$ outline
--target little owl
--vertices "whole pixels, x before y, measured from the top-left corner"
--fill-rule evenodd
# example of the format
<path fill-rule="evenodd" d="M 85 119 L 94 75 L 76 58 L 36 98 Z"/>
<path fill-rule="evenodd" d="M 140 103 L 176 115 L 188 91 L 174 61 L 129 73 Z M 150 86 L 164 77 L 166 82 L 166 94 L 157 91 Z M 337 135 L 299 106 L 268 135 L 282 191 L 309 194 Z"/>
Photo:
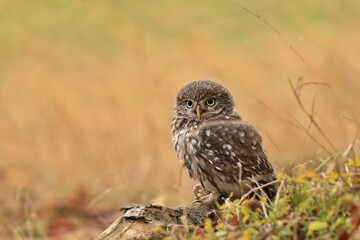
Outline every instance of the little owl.
<path fill-rule="evenodd" d="M 203 190 L 211 195 L 210 200 L 217 201 L 224 197 L 240 198 L 252 189 L 257 188 L 248 194 L 259 198 L 264 192 L 270 200 L 276 195 L 277 187 L 275 183 L 274 171 L 262 147 L 262 138 L 254 127 L 242 119 L 235 108 L 233 99 L 229 91 L 217 82 L 206 80 L 197 80 L 186 85 L 177 93 L 175 111 L 172 123 L 173 143 L 178 157 L 187 169 L 190 176 L 201 184 Z"/>

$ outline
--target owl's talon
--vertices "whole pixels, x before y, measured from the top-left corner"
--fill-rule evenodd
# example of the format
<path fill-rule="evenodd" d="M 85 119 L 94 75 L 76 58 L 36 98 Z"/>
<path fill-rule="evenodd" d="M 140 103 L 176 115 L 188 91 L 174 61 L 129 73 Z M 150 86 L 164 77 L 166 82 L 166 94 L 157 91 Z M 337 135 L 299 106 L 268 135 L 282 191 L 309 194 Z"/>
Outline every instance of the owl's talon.
<path fill-rule="evenodd" d="M 200 185 L 202 184 L 196 184 L 193 188 L 193 192 L 195 197 L 198 197 L 204 190 L 202 186 Z"/>
<path fill-rule="evenodd" d="M 218 198 L 217 199 L 217 194 L 211 193 L 211 192 L 204 189 L 201 185 L 202 184 L 196 184 L 193 188 L 193 193 L 194 191 L 195 198 L 192 203 L 192 205 L 197 205 L 195 206 L 202 205 L 206 205 L 210 207 L 210 208 L 214 208 L 216 202 Z"/>
<path fill-rule="evenodd" d="M 193 188 L 193 192 L 195 197 L 199 198 L 203 198 L 205 196 L 209 195 L 211 192 L 207 190 L 204 189 L 201 184 L 196 184 Z"/>

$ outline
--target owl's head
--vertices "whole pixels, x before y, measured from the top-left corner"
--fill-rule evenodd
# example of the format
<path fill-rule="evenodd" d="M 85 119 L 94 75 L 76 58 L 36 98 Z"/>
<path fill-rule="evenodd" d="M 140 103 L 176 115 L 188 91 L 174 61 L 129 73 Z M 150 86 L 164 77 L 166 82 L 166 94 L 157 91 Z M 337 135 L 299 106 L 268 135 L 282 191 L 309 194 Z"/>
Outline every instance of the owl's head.
<path fill-rule="evenodd" d="M 238 116 L 236 112 L 233 99 L 229 91 L 224 87 L 220 84 L 214 81 L 208 80 L 198 80 L 190 83 L 184 86 L 177 94 L 175 111 L 177 116 L 194 120 L 201 121 L 205 119 L 218 119 L 231 117 L 235 115 Z"/>

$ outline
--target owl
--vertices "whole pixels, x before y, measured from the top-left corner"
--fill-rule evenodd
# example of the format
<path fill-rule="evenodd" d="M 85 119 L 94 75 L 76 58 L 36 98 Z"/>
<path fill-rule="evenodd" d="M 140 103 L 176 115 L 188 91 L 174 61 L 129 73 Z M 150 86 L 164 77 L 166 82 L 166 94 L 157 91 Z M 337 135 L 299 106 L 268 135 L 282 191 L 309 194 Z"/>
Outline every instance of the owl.
<path fill-rule="evenodd" d="M 173 143 L 177 156 L 186 168 L 191 178 L 199 182 L 204 190 L 212 195 L 211 200 L 216 201 L 227 197 L 240 198 L 250 191 L 249 196 L 260 198 L 264 192 L 269 199 L 273 199 L 277 191 L 276 180 L 273 169 L 262 147 L 262 138 L 254 127 L 242 119 L 235 108 L 233 97 L 227 89 L 217 82 L 208 80 L 197 80 L 186 85 L 177 93 L 176 103 L 172 125 Z M 258 190 L 251 191 L 254 187 Z"/>

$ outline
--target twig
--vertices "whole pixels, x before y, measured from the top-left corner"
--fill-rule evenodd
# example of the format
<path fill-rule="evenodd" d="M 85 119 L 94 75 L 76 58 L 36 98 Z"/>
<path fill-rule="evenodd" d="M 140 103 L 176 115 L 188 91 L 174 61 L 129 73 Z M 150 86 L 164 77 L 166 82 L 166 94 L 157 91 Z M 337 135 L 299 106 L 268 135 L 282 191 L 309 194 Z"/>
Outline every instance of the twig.
<path fill-rule="evenodd" d="M 289 78 L 289 82 L 293 93 L 302 111 L 303 111 L 323 137 L 333 149 L 336 152 L 338 152 L 336 148 L 330 140 L 323 131 L 315 120 L 312 113 L 309 113 L 305 108 L 300 99 L 299 95 L 300 95 L 297 91 L 298 89 L 296 89 L 290 79 Z M 304 85 L 305 84 L 301 84 L 300 89 L 301 90 Z M 312 84 L 310 81 L 307 85 Z M 325 86 L 328 86 L 326 83 Z M 320 83 L 316 83 L 314 84 L 318 84 Z M 324 85 L 323 83 L 322 85 Z"/>
<path fill-rule="evenodd" d="M 355 143 L 358 137 L 357 137 L 360 132 L 360 123 L 358 119 L 356 119 L 356 117 L 352 114 L 350 115 L 354 118 L 350 118 L 344 115 L 342 116 L 346 119 L 356 124 L 357 125 L 357 129 L 355 133 L 352 141 L 352 145 L 355 145 Z"/>
<path fill-rule="evenodd" d="M 112 192 L 112 189 L 110 188 L 105 189 L 103 192 L 102 192 L 96 196 L 88 203 L 88 207 L 91 208 L 93 208 L 93 204 L 94 205 L 110 193 Z"/>
<path fill-rule="evenodd" d="M 274 203 L 275 205 L 278 201 L 280 197 L 280 193 L 282 188 L 284 187 L 285 181 L 285 177 L 282 177 L 280 184 L 278 188 L 278 190 L 275 197 Z"/>
<path fill-rule="evenodd" d="M 286 161 L 284 156 L 281 151 L 281 150 L 275 141 L 270 135 L 268 132 L 264 131 L 263 131 L 267 137 L 268 137 L 270 141 L 278 152 L 283 162 L 285 162 Z M 276 162 L 279 166 L 281 166 L 280 164 Z"/>
<path fill-rule="evenodd" d="M 281 121 L 285 123 L 289 124 L 298 128 L 299 128 L 296 123 L 293 122 L 289 120 L 285 119 L 282 117 L 277 113 L 269 106 L 266 103 L 254 96 L 251 96 L 251 97 L 273 114 L 274 114 L 275 117 Z"/>
<path fill-rule="evenodd" d="M 306 141 L 309 137 L 309 134 L 308 134 L 310 131 L 312 124 L 312 122 L 310 121 L 305 133 L 306 133 L 300 147 L 299 151 L 297 155 L 297 157 L 293 162 L 292 164 L 295 164 L 298 159 L 300 159 L 301 154 L 304 148 Z"/>
<path fill-rule="evenodd" d="M 260 186 L 260 190 L 265 197 L 266 197 L 269 202 L 271 202 L 271 200 L 264 190 L 263 189 L 263 188 L 259 183 L 253 176 L 250 180 L 254 182 L 259 188 Z M 261 197 L 260 195 L 259 197 Z"/>
<path fill-rule="evenodd" d="M 268 219 L 268 215 L 266 210 L 266 206 L 265 206 L 264 202 L 261 201 L 261 204 L 264 215 L 266 219 Z"/>
<path fill-rule="evenodd" d="M 315 168 L 315 171 L 317 171 L 326 163 L 333 159 L 333 158 L 334 157 L 330 156 L 328 157 L 323 161 L 322 161 L 320 165 Z"/>
<path fill-rule="evenodd" d="M 297 155 L 298 155 L 296 159 L 294 160 L 292 164 L 296 164 L 295 163 L 299 158 L 300 160 L 300 158 L 302 151 L 303 150 L 307 139 L 308 139 L 309 135 L 308 133 L 310 132 L 311 126 L 314 124 L 310 121 L 308 126 L 307 129 L 306 133 L 303 140 L 299 151 Z M 315 94 L 314 98 L 313 98 L 311 110 L 311 115 L 314 115 L 315 107 L 315 103 L 316 97 L 317 95 Z"/>
<path fill-rule="evenodd" d="M 249 195 L 258 190 L 262 189 L 262 188 L 279 182 L 279 180 L 275 180 L 270 182 L 269 182 L 265 184 L 263 184 L 259 187 L 252 188 L 252 189 L 245 194 L 243 195 L 242 196 L 240 200 L 240 203 L 244 201 Z"/>
<path fill-rule="evenodd" d="M 287 112 L 294 120 L 298 125 L 299 128 L 307 133 L 310 138 L 316 143 L 324 150 L 329 154 L 331 154 L 330 150 L 329 150 L 314 137 L 300 122 L 288 112 Z"/>
<path fill-rule="evenodd" d="M 312 72 L 322 80 L 325 82 L 325 79 L 313 68 L 299 52 L 293 47 L 281 33 L 280 31 L 275 28 L 275 27 L 262 17 L 259 15 L 250 10 L 237 1 L 235 1 L 235 5 L 236 4 L 248 13 L 253 16 L 257 18 L 261 21 L 274 32 L 275 32 L 290 50 L 310 69 L 311 73 Z"/>

